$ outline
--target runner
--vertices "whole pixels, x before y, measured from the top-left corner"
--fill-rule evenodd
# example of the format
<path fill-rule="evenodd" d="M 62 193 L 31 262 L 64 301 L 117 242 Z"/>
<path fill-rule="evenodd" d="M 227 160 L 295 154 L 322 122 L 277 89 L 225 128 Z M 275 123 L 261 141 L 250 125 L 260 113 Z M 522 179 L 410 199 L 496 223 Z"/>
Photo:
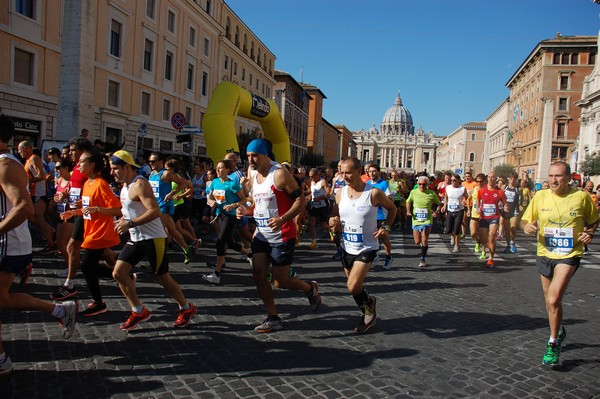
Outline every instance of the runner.
<path fill-rule="evenodd" d="M 472 205 L 471 199 L 473 190 L 479 185 L 477 183 L 473 176 L 472 172 L 468 171 L 465 174 L 465 179 L 461 184 L 467 191 L 468 198 L 467 207 L 466 213 L 463 219 L 462 228 L 462 234 L 461 239 L 467 235 L 467 227 L 470 227 L 470 222 L 469 209 Z"/>
<path fill-rule="evenodd" d="M 428 247 L 428 240 L 433 224 L 433 218 L 437 216 L 442 207 L 441 202 L 436 192 L 428 188 L 429 180 L 428 176 L 419 176 L 417 182 L 418 188 L 411 191 L 407 200 L 407 216 L 412 217 L 412 221 L 413 235 L 415 244 L 421 247 L 421 253 L 420 257 L 419 268 L 423 268 L 427 267 L 426 258 Z M 432 212 L 432 206 L 437 205 L 436 210 Z"/>
<path fill-rule="evenodd" d="M 469 227 L 471 236 L 475 243 L 474 252 L 481 255 L 480 259 L 486 259 L 485 248 L 481 244 L 479 233 L 479 227 L 480 213 L 478 207 L 478 191 L 485 186 L 487 182 L 485 174 L 481 173 L 476 176 L 475 181 L 477 184 L 472 191 L 468 199 L 469 205 L 467 215 L 470 219 Z"/>
<path fill-rule="evenodd" d="M 515 172 L 508 175 L 508 183 L 504 190 L 509 210 L 503 215 L 504 227 L 504 234 L 506 238 L 506 247 L 503 252 L 505 254 L 517 252 L 517 248 L 515 243 L 517 232 L 518 221 L 520 213 L 522 210 L 521 205 L 520 191 L 517 186 L 517 182 L 518 174 Z"/>
<path fill-rule="evenodd" d="M 309 170 L 310 188 L 310 199 L 308 208 L 308 212 L 310 216 L 310 225 L 311 243 L 308 247 L 313 250 L 318 248 L 317 237 L 317 221 L 320 222 L 322 230 L 328 230 L 327 223 L 328 202 L 327 198 L 327 194 L 329 191 L 329 187 L 325 179 L 321 178 L 320 173 L 315 167 Z"/>
<path fill-rule="evenodd" d="M 191 186 L 191 183 L 182 178 L 174 172 L 166 170 L 164 164 L 164 157 L 159 153 L 155 152 L 150 155 L 149 162 L 152 172 L 149 178 L 149 182 L 153 189 L 154 195 L 158 202 L 161 212 L 161 221 L 167 232 L 182 249 L 184 256 L 184 264 L 189 264 L 191 261 L 191 250 L 180 233 L 177 229 L 173 218 L 174 210 L 174 206 L 173 197 L 175 193 L 172 192 L 172 183 L 175 182 L 178 186 L 179 190 L 184 190 Z"/>
<path fill-rule="evenodd" d="M 156 280 L 172 297 L 179 305 L 178 317 L 172 326 L 180 328 L 186 327 L 198 310 L 192 303 L 187 301 L 179 285 L 172 277 L 169 271 L 166 244 L 167 235 L 161 222 L 161 212 L 149 182 L 137 172 L 138 165 L 134 161 L 133 157 L 126 151 L 121 150 L 114 153 L 111 159 L 111 171 L 117 182 L 123 183 L 120 195 L 123 216 L 115 225 L 116 230 L 121 236 L 129 231 L 130 239 L 119 255 L 113 274 L 123 294 L 130 304 L 132 312 L 125 322 L 120 325 L 121 330 L 130 331 L 140 323 L 149 319 L 151 314 L 146 307 L 142 305 L 136 291 L 134 280 L 131 274 L 135 265 L 144 258 L 148 259 L 150 263 L 149 267 L 154 274 Z"/>
<path fill-rule="evenodd" d="M 482 255 L 484 256 L 485 247 L 489 249 L 489 257 L 487 261 L 487 267 L 491 269 L 495 267 L 493 258 L 496 250 L 496 236 L 499 226 L 500 212 L 501 204 L 506 212 L 509 210 L 504 193 L 496 184 L 496 176 L 494 171 L 488 173 L 487 177 L 488 185 L 478 190 L 478 208 L 480 211 L 479 232 L 481 243 L 483 246 Z"/>
<path fill-rule="evenodd" d="M 548 365 L 559 364 L 562 344 L 566 336 L 566 329 L 562 326 L 563 316 L 562 299 L 569 283 L 580 264 L 583 253 L 583 246 L 590 243 L 598 226 L 599 218 L 598 211 L 587 194 L 569 186 L 571 172 L 568 163 L 559 161 L 551 164 L 548 172 L 550 189 L 540 191 L 534 196 L 521 221 L 521 227 L 526 235 L 537 234 L 537 264 L 549 319 L 550 337 L 541 363 Z"/>
<path fill-rule="evenodd" d="M 339 171 L 347 183 L 336 195 L 336 200 L 329 224 L 333 230 L 343 232 L 343 251 L 341 259 L 347 281 L 347 288 L 362 312 L 359 324 L 353 329 L 357 333 L 363 333 L 370 329 L 376 322 L 377 315 L 376 308 L 377 298 L 369 295 L 363 285 L 371 263 L 375 258 L 379 249 L 379 238 L 390 233 L 390 225 L 395 219 L 396 207 L 393 202 L 384 192 L 370 184 L 362 182 L 360 175 L 361 167 L 360 161 L 354 157 L 342 161 Z M 378 227 L 377 218 L 377 212 L 381 205 L 387 210 L 387 218 L 384 224 Z"/>
<path fill-rule="evenodd" d="M 265 305 L 268 315 L 264 322 L 256 327 L 255 331 L 262 333 L 283 329 L 283 325 L 274 301 L 272 288 L 267 276 L 272 263 L 273 284 L 279 288 L 303 291 L 307 296 L 312 310 L 317 311 L 321 303 L 318 283 L 313 280 L 310 284 L 296 277 L 289 277 L 289 270 L 293 259 L 296 231 L 293 219 L 305 205 L 305 200 L 296 182 L 285 168 L 281 168 L 277 165 L 272 165 L 269 156 L 269 145 L 265 140 L 256 139 L 249 143 L 246 151 L 250 167 L 254 172 L 249 182 L 255 207 L 254 218 L 257 226 L 252 243 L 253 263 L 253 275 L 259 296 Z"/>
<path fill-rule="evenodd" d="M 84 249 L 81 261 L 81 268 L 93 300 L 81 313 L 84 316 L 93 316 L 104 313 L 108 310 L 103 300 L 99 282 L 99 277 L 112 278 L 112 265 L 99 264 L 104 252 L 121 243 L 120 239 L 114 228 L 114 217 L 121 216 L 121 205 L 118 199 L 111 190 L 108 180 L 105 156 L 93 150 L 84 152 L 78 163 L 79 169 L 87 178 L 81 193 L 82 208 L 69 210 L 60 215 L 64 222 L 75 216 L 83 216 L 84 222 L 84 239 L 80 247 Z"/>
<path fill-rule="evenodd" d="M 346 184 L 346 180 L 340 171 L 342 162 L 346 158 L 342 158 L 337 165 L 337 171 L 333 179 L 330 189 L 330 197 L 332 201 L 335 201 L 336 196 Z M 334 243 L 336 247 L 336 253 L 332 259 L 335 260 L 340 260 L 342 256 L 342 250 L 341 242 L 342 236 L 341 232 L 337 232 L 333 230 L 330 230 L 333 236 Z"/>
<path fill-rule="evenodd" d="M 63 336 L 66 340 L 74 334 L 76 320 L 77 303 L 70 301 L 60 304 L 56 304 L 38 299 L 26 293 L 11 293 L 10 290 L 16 275 L 26 276 L 31 271 L 32 251 L 32 242 L 27 220 L 34 216 L 34 208 L 28 189 L 28 177 L 22 165 L 9 151 L 8 143 L 11 142 L 14 131 L 13 122 L 6 116 L 0 115 L 0 263 L 0 310 L 16 310 L 41 311 L 50 314 L 59 320 L 63 327 Z M 7 355 L 0 338 L 0 376 L 9 375 L 13 370 L 12 360 Z"/>
<path fill-rule="evenodd" d="M 454 254 L 460 252 L 460 243 L 462 222 L 464 217 L 464 206 L 468 199 L 468 195 L 465 187 L 461 185 L 461 181 L 458 173 L 451 176 L 451 185 L 445 188 L 443 205 L 442 209 L 442 213 L 447 212 L 446 219 L 446 231 L 448 231 L 451 236 L 451 243 L 454 247 L 452 253 Z"/>
<path fill-rule="evenodd" d="M 370 177 L 369 183 L 383 192 L 392 200 L 393 197 L 388 185 L 387 181 L 382 178 L 381 177 L 380 167 L 375 164 L 371 164 L 367 170 Z M 391 253 L 391 244 L 389 235 L 382 235 L 381 238 L 386 255 L 383 266 L 385 270 L 390 270 L 393 259 Z M 378 227 L 384 224 L 387 218 L 387 210 L 383 208 L 384 207 L 379 205 L 377 215 Z M 376 266 L 380 258 L 377 256 L 371 265 L 372 269 Z"/>

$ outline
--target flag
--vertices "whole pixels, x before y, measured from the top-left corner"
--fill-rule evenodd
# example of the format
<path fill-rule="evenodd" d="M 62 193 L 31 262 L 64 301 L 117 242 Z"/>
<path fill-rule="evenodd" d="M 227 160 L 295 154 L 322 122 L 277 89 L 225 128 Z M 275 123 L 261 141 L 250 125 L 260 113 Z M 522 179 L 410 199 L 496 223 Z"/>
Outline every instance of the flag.
<path fill-rule="evenodd" d="M 301 82 L 303 82 L 303 73 L 304 67 L 302 66 L 299 72 L 299 77 Z"/>

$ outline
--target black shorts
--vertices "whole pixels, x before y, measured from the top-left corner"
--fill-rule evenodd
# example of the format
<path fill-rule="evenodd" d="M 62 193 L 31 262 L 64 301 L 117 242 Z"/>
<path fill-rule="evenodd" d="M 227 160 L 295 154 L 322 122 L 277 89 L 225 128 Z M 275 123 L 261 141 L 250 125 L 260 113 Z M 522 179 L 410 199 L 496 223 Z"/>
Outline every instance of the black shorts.
<path fill-rule="evenodd" d="M 357 255 L 352 255 L 343 250 L 342 252 L 342 256 L 341 260 L 342 264 L 345 269 L 352 269 L 354 262 L 357 261 L 362 262 L 366 264 L 370 264 L 377 256 L 378 250 L 366 251 L 361 253 Z"/>
<path fill-rule="evenodd" d="M 74 224 L 72 232 L 71 237 L 73 240 L 83 242 L 84 238 L 84 221 L 83 216 L 75 216 L 74 219 Z"/>
<path fill-rule="evenodd" d="M 17 275 L 22 275 L 26 268 L 32 261 L 32 254 L 25 255 L 16 255 L 12 256 L 8 255 L 2 257 L 0 261 L 0 272 L 9 273 L 13 273 Z"/>
<path fill-rule="evenodd" d="M 575 257 L 560 259 L 552 259 L 542 256 L 538 256 L 536 261 L 536 265 L 540 274 L 545 277 L 552 278 L 555 267 L 560 264 L 564 264 L 575 268 L 575 272 L 579 268 L 581 259 L 581 257 Z"/>
<path fill-rule="evenodd" d="M 489 219 L 481 219 L 480 217 L 479 222 L 479 228 L 485 229 L 489 229 L 490 225 L 497 224 L 499 224 L 499 218 Z"/>
<path fill-rule="evenodd" d="M 175 206 L 174 209 L 173 218 L 175 222 L 189 218 L 189 210 L 187 205 L 185 202 L 183 203 Z"/>
<path fill-rule="evenodd" d="M 464 216 L 464 209 L 459 211 L 453 212 L 448 212 L 446 220 L 446 229 L 450 234 L 457 235 L 461 234 L 461 229 L 462 223 Z"/>
<path fill-rule="evenodd" d="M 129 241 L 125 244 L 118 257 L 118 260 L 128 263 L 134 266 L 142 260 L 142 259 L 147 258 L 149 262 L 149 269 L 157 276 L 163 275 L 169 271 L 168 264 L 168 258 L 166 248 L 167 242 L 167 238 L 158 238 L 154 239 L 149 239 L 137 242 Z"/>
<path fill-rule="evenodd" d="M 263 253 L 268 253 L 272 266 L 288 266 L 292 264 L 295 245 L 295 240 L 290 240 L 286 242 L 275 244 L 271 244 L 265 241 L 255 238 L 254 238 L 251 245 L 252 254 Z"/>
<path fill-rule="evenodd" d="M 309 208 L 309 216 L 317 218 L 318 221 L 322 222 L 326 222 L 328 219 L 328 215 L 329 211 L 327 206 L 324 207 L 316 208 L 313 207 Z"/>

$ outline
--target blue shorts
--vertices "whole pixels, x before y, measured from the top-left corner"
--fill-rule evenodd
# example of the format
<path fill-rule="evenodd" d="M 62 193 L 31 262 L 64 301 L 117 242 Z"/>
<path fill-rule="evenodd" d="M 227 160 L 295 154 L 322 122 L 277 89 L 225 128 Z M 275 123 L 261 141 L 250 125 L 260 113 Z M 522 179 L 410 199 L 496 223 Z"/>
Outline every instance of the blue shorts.
<path fill-rule="evenodd" d="M 162 214 L 168 214 L 172 216 L 174 215 L 174 206 L 170 205 L 163 205 L 159 207 Z"/>
<path fill-rule="evenodd" d="M 288 266 L 292 264 L 294 254 L 295 240 L 290 240 L 286 242 L 275 244 L 271 244 L 265 241 L 255 238 L 254 238 L 251 245 L 252 254 L 263 253 L 268 253 L 272 266 Z"/>
<path fill-rule="evenodd" d="M 495 218 L 491 219 L 480 219 L 479 224 L 479 228 L 488 229 L 489 229 L 490 225 L 497 224 L 499 224 L 499 218 Z"/>
<path fill-rule="evenodd" d="M 429 228 L 433 227 L 432 226 L 431 224 L 422 224 L 424 225 L 419 225 L 411 227 L 415 230 L 419 232 L 422 232 Z"/>
<path fill-rule="evenodd" d="M 248 225 L 248 219 L 246 216 L 242 216 L 244 217 L 237 219 L 235 227 L 240 228 Z"/>
<path fill-rule="evenodd" d="M 9 273 L 13 273 L 17 275 L 22 275 L 26 268 L 32 261 L 32 254 L 25 255 L 3 256 L 0 261 L 0 272 Z"/>

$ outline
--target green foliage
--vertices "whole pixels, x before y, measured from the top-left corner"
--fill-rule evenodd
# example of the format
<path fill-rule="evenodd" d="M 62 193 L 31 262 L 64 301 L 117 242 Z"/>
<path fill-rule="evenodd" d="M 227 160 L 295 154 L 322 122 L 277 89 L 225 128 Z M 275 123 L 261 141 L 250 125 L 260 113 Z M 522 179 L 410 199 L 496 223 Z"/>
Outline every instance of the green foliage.
<path fill-rule="evenodd" d="M 588 155 L 582 163 L 580 167 L 580 171 L 585 175 L 591 176 L 595 176 L 600 175 L 600 155 L 590 156 Z"/>
<path fill-rule="evenodd" d="M 322 154 L 318 154 L 307 152 L 305 155 L 300 158 L 299 163 L 301 165 L 307 166 L 312 168 L 320 166 L 322 166 L 325 162 L 324 156 Z"/>
<path fill-rule="evenodd" d="M 511 174 L 516 172 L 516 170 L 514 166 L 507 164 L 501 164 L 494 167 L 494 171 L 497 177 L 507 177 Z"/>

